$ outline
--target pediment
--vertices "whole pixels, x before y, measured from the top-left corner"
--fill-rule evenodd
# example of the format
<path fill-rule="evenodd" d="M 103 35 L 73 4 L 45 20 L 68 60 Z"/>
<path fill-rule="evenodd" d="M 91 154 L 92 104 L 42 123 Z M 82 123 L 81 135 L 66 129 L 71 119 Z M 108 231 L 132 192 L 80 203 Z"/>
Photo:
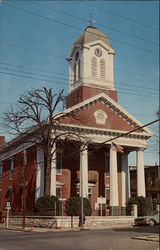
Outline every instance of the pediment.
<path fill-rule="evenodd" d="M 84 127 L 99 129 L 103 129 L 113 131 L 117 131 L 128 132 L 143 126 L 143 124 L 125 110 L 121 106 L 108 96 L 103 93 L 97 95 L 66 110 L 64 114 L 59 117 L 60 124 L 65 124 Z M 152 133 L 147 127 L 143 127 L 135 133 L 140 134 L 144 134 L 149 137 L 152 136 Z"/>

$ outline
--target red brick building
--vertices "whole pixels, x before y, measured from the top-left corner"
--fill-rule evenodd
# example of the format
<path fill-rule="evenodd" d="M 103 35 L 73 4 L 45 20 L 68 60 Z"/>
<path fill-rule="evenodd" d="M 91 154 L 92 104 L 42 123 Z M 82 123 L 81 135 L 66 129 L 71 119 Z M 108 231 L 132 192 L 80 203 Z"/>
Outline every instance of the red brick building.
<path fill-rule="evenodd" d="M 147 196 L 150 200 L 159 199 L 160 199 L 159 179 L 159 172 L 160 166 L 156 165 L 152 166 L 145 165 L 144 167 L 145 175 L 145 180 L 146 198 Z M 131 196 L 133 197 L 137 195 L 137 171 L 136 167 L 132 166 L 130 166 L 130 180 Z"/>
<path fill-rule="evenodd" d="M 59 127 L 61 131 L 78 131 L 84 138 L 84 144 L 88 141 L 87 146 L 80 145 L 80 149 L 74 159 L 66 158 L 65 154 L 61 148 L 56 148 L 55 159 L 51 171 L 51 194 L 59 196 L 63 207 L 63 215 L 65 210 L 65 201 L 72 196 L 82 195 L 90 199 L 92 208 L 92 215 L 99 215 L 99 205 L 102 203 L 104 215 L 121 215 L 125 214 L 126 201 L 130 195 L 129 190 L 128 176 L 129 172 L 128 165 L 128 155 L 132 150 L 137 152 L 137 191 L 139 195 L 145 195 L 144 160 L 143 158 L 144 150 L 147 146 L 146 142 L 152 135 L 151 131 L 146 127 L 129 134 L 126 133 L 142 126 L 142 124 L 125 110 L 117 103 L 117 92 L 114 86 L 114 63 L 113 63 L 115 52 L 108 37 L 104 33 L 93 27 L 87 27 L 83 34 L 74 42 L 71 52 L 67 59 L 69 63 L 69 93 L 66 99 L 66 109 L 64 114 L 58 117 Z M 8 147 L 2 147 L 0 154 L 0 211 L 4 214 L 6 201 L 11 199 L 12 207 L 12 211 L 21 211 L 23 207 L 23 150 L 27 149 L 27 185 L 26 189 L 27 199 L 27 211 L 34 210 L 34 204 L 36 199 L 44 194 L 44 186 L 45 164 L 44 154 L 42 150 L 22 141 L 16 148 L 13 140 Z M 123 147 L 125 153 L 121 153 L 115 150 L 116 144 L 113 150 L 112 139 L 114 143 Z M 70 114 L 74 115 L 71 119 Z"/>

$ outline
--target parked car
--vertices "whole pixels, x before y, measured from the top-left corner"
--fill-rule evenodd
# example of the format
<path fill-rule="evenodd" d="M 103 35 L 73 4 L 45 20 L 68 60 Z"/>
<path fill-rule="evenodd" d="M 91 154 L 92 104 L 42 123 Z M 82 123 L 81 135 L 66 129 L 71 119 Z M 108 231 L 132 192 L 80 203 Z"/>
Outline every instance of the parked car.
<path fill-rule="evenodd" d="M 160 216 L 159 212 L 155 211 L 150 214 L 146 216 L 141 216 L 134 219 L 134 224 L 135 226 L 142 225 L 148 225 L 152 226 L 156 224 L 159 224 L 160 222 Z"/>

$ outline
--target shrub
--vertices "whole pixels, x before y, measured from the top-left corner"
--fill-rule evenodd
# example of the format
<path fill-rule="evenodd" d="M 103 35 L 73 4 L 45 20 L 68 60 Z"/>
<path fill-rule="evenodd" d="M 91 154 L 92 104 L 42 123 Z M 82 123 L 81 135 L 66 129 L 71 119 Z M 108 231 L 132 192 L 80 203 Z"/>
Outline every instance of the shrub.
<path fill-rule="evenodd" d="M 156 206 L 159 205 L 160 207 L 160 199 L 153 199 L 153 202 L 152 200 L 154 210 L 156 210 Z"/>
<path fill-rule="evenodd" d="M 40 197 L 36 200 L 35 207 L 37 211 L 40 215 L 60 215 L 61 213 L 61 209 L 60 202 L 57 197 L 53 196 L 49 196 L 45 195 L 45 196 Z"/>
<path fill-rule="evenodd" d="M 66 214 L 70 216 L 80 216 L 81 214 L 81 197 L 72 197 L 66 201 Z M 83 206 L 84 214 L 85 216 L 89 216 L 91 215 L 92 211 L 91 207 L 90 202 L 87 198 L 83 198 Z"/>
<path fill-rule="evenodd" d="M 127 205 L 127 212 L 128 216 L 130 213 L 131 215 L 132 205 L 135 204 L 138 206 L 138 216 L 144 216 L 148 215 L 152 210 L 153 212 L 153 205 L 150 199 L 148 198 L 146 198 L 142 196 L 137 196 L 135 197 L 131 197 L 128 202 Z"/>

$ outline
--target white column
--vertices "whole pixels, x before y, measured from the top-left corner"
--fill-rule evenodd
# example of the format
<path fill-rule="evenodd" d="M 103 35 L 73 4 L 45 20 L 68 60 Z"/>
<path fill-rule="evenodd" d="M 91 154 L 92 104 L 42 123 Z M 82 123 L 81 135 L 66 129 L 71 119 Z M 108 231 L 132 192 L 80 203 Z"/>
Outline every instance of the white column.
<path fill-rule="evenodd" d="M 50 194 L 54 196 L 56 196 L 56 145 L 54 144 L 52 151 L 53 152 L 51 166 L 51 179 L 50 190 Z"/>
<path fill-rule="evenodd" d="M 87 199 L 88 195 L 88 148 L 83 146 L 83 144 L 80 148 L 80 197 L 82 192 L 84 198 L 86 197 Z"/>
<path fill-rule="evenodd" d="M 126 176 L 125 161 L 125 157 L 126 156 L 122 155 L 122 208 L 126 207 Z"/>
<path fill-rule="evenodd" d="M 110 205 L 111 209 L 110 214 L 113 215 L 118 215 L 118 208 L 119 204 L 118 199 L 118 182 L 117 165 L 117 152 L 112 150 L 112 148 L 110 148 Z"/>
<path fill-rule="evenodd" d="M 137 195 L 140 196 L 146 197 L 145 185 L 145 181 L 144 166 L 144 149 L 140 149 L 135 153 L 137 153 L 136 156 L 137 156 L 136 161 L 137 159 Z"/>
<path fill-rule="evenodd" d="M 122 153 L 122 206 L 124 205 L 124 201 L 126 203 L 130 197 L 130 176 L 128 164 L 128 153 L 124 153 L 123 155 Z M 125 187 L 125 191 L 124 189 Z"/>
<path fill-rule="evenodd" d="M 36 167 L 36 179 L 35 196 L 35 201 L 40 197 L 44 195 L 44 153 L 42 149 L 41 148 L 37 148 L 36 161 L 37 162 Z"/>

